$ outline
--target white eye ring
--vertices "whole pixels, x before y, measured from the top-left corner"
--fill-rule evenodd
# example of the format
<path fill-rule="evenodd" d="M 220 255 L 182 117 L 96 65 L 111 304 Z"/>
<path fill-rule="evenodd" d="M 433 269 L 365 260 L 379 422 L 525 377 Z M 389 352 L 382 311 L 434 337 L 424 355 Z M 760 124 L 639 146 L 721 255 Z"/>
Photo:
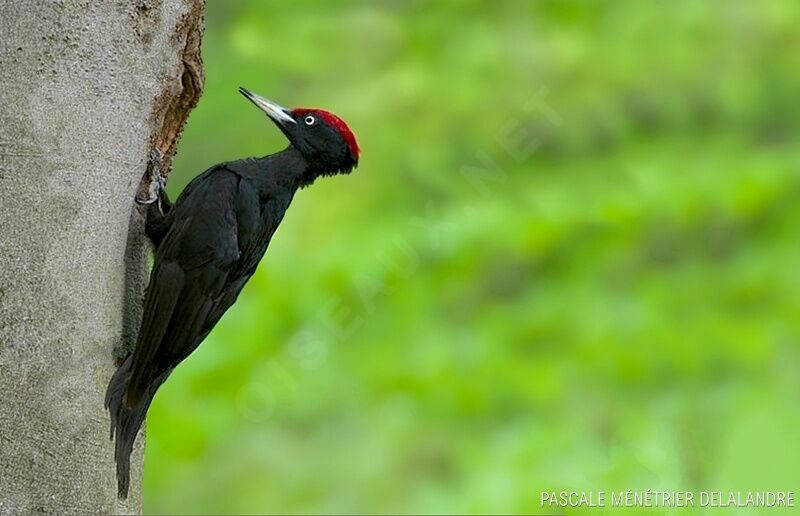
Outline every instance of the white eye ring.
<path fill-rule="evenodd" d="M 305 124 L 310 126 L 315 124 L 316 120 L 314 116 L 310 115 L 309 115 L 304 118 L 304 120 Z"/>

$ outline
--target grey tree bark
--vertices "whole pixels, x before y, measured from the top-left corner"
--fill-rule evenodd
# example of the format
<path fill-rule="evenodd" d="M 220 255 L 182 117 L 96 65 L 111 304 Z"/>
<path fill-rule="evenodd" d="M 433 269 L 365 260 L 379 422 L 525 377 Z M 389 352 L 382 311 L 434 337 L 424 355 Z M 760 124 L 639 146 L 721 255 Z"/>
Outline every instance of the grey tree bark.
<path fill-rule="evenodd" d="M 105 389 L 121 350 L 135 340 L 146 277 L 146 244 L 142 235 L 142 213 L 133 203 L 152 146 L 160 147 L 168 168 L 180 132 L 203 87 L 199 49 L 202 27 L 202 0 L 0 0 L 0 513 L 103 513 L 140 512 L 141 435 L 133 460 L 132 491 L 127 503 L 117 501 L 113 446 L 109 438 L 109 418 L 103 407 Z"/>

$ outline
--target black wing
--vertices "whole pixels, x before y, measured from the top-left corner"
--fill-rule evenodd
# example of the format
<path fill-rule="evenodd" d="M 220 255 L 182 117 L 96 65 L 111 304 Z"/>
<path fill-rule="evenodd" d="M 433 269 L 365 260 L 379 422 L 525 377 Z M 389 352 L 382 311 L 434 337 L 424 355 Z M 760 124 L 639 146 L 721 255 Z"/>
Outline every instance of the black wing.
<path fill-rule="evenodd" d="M 236 265 L 248 244 L 240 241 L 240 236 L 248 239 L 260 229 L 256 227 L 240 227 L 240 221 L 249 226 L 258 219 L 258 198 L 243 192 L 242 178 L 222 166 L 201 175 L 192 185 L 187 195 L 181 196 L 169 216 L 173 219 L 169 230 L 158 248 L 145 302 L 143 318 L 133 357 L 132 373 L 127 386 L 125 402 L 129 406 L 135 406 L 151 382 L 173 368 L 194 350 L 232 302 L 220 310 L 220 303 L 231 297 L 231 290 L 236 289 L 233 299 L 245 282 L 239 276 Z M 244 185 L 244 191 L 251 188 Z"/>

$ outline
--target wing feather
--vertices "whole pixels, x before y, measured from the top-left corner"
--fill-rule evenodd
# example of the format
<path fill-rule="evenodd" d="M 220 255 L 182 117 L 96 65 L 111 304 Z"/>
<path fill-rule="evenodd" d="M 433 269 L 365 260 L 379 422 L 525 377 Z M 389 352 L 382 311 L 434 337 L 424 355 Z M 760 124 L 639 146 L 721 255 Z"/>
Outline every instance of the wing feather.
<path fill-rule="evenodd" d="M 132 373 L 126 390 L 125 403 L 130 407 L 135 406 L 152 378 L 150 374 L 144 375 L 143 371 L 150 369 L 148 364 L 152 363 L 169 325 L 181 295 L 185 281 L 185 272 L 175 261 L 158 265 L 151 275 L 151 280 L 146 297 L 142 322 L 134 355 Z"/>
<path fill-rule="evenodd" d="M 126 391 L 126 405 L 135 405 L 154 378 L 171 369 L 196 348 L 215 300 L 225 289 L 228 271 L 240 256 L 235 205 L 239 177 L 223 169 L 207 176 L 174 209 L 174 222 L 158 248 L 145 302 L 143 318 L 134 354 L 132 371 Z"/>

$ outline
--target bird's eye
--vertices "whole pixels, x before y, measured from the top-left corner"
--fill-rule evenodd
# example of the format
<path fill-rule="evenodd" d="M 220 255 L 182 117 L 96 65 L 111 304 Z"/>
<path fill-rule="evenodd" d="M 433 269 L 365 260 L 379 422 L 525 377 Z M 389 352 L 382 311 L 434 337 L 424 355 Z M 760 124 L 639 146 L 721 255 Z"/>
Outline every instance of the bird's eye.
<path fill-rule="evenodd" d="M 307 116 L 306 116 L 304 120 L 305 124 L 310 126 L 315 124 L 316 120 L 314 116 L 309 115 Z"/>

